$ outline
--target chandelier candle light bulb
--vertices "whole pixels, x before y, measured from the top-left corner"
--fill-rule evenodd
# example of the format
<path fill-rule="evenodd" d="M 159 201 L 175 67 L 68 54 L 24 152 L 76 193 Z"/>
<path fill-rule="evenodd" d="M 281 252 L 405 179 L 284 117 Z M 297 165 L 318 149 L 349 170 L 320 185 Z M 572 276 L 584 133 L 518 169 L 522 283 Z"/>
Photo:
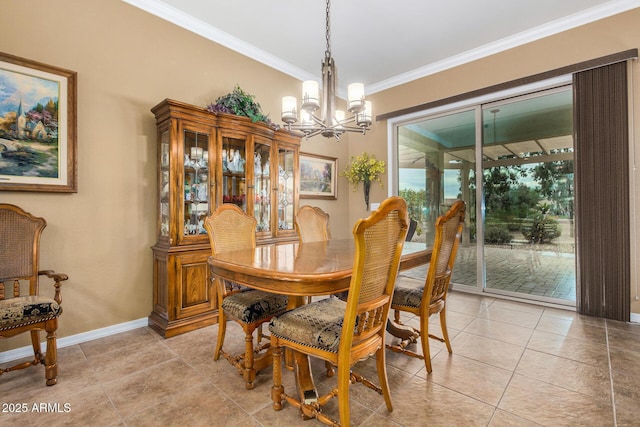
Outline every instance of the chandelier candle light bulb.
<path fill-rule="evenodd" d="M 364 94 L 364 85 L 361 83 L 353 83 L 348 85 L 348 111 L 354 113 L 360 113 L 364 108 L 365 97 Z"/>
<path fill-rule="evenodd" d="M 303 88 L 302 109 L 310 111 L 315 111 L 320 107 L 319 94 L 319 86 L 317 81 L 308 80 L 303 82 Z"/>
<path fill-rule="evenodd" d="M 297 120 L 297 101 L 295 97 L 291 96 L 285 96 L 282 100 L 282 116 L 281 114 L 282 121 L 288 124 L 293 123 Z"/>

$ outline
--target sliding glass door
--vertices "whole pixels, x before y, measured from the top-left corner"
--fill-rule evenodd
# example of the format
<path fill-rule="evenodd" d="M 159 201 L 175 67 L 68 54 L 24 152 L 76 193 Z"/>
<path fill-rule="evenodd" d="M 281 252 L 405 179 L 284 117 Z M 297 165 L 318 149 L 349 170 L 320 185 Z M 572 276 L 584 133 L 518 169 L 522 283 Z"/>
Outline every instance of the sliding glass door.
<path fill-rule="evenodd" d="M 467 220 L 452 279 L 454 286 L 470 289 L 569 305 L 575 305 L 575 257 L 574 218 L 572 91 L 570 85 L 497 102 L 472 105 L 458 110 L 431 114 L 396 126 L 397 192 L 408 201 L 411 219 L 418 223 L 412 240 L 432 242 L 434 221 L 458 198 L 467 202 Z M 425 271 L 408 272 L 419 278 Z"/>
<path fill-rule="evenodd" d="M 572 96 L 571 87 L 549 91 L 482 106 L 483 128 L 482 154 L 483 200 L 485 209 L 484 220 L 484 256 L 486 276 L 486 290 L 494 292 L 556 302 L 575 303 L 575 265 Z"/>
<path fill-rule="evenodd" d="M 452 280 L 456 283 L 472 286 L 477 285 L 476 244 L 471 231 L 476 229 L 475 201 L 476 109 L 474 108 L 419 120 L 399 127 L 397 135 L 398 145 L 398 194 L 408 202 L 410 219 L 417 222 L 416 230 L 412 237 L 412 241 L 432 242 L 434 238 L 434 225 L 437 217 L 443 214 L 455 200 L 461 199 L 467 203 L 467 219 L 458 257 L 461 261 L 457 263 Z M 410 273 L 418 278 L 424 275 L 423 268 Z"/>

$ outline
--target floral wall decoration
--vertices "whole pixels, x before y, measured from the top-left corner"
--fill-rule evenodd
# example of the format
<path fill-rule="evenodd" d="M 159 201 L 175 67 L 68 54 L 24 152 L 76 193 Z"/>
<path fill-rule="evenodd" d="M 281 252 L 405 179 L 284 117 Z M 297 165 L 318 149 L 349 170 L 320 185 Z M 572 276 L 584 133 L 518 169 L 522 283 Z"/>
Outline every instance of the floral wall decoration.
<path fill-rule="evenodd" d="M 351 156 L 351 161 L 340 175 L 346 178 L 353 186 L 353 191 L 357 191 L 360 182 L 363 183 L 366 208 L 369 210 L 369 197 L 370 187 L 372 182 L 378 182 L 382 188 L 383 184 L 381 174 L 385 173 L 385 162 L 381 160 L 377 160 L 374 155 L 364 152 L 356 157 Z"/>

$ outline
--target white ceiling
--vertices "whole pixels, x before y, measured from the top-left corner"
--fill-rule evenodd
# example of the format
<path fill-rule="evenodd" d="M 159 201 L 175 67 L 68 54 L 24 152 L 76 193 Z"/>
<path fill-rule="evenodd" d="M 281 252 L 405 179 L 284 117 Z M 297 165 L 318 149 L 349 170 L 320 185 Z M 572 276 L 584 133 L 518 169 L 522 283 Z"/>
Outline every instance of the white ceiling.
<path fill-rule="evenodd" d="M 501 51 L 640 6 L 640 0 L 460 0 L 450 1 L 404 0 L 335 0 L 331 5 L 331 51 L 336 63 L 341 95 L 349 82 L 359 81 L 365 83 L 367 93 L 373 93 Z M 326 48 L 325 29 L 325 14 L 326 4 L 324 0 L 122 0 L 128 3 L 297 78 L 321 80 L 321 63 Z"/>

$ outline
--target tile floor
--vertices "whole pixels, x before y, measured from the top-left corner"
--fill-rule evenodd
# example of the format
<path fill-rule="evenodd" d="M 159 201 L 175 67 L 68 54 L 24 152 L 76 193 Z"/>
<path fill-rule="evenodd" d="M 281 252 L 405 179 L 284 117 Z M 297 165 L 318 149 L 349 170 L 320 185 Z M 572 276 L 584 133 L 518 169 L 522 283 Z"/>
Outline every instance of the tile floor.
<path fill-rule="evenodd" d="M 382 397 L 359 384 L 351 387 L 352 425 L 360 426 L 639 426 L 640 419 L 640 325 L 580 316 L 572 312 L 479 296 L 452 292 L 449 299 L 448 320 L 454 353 L 450 356 L 439 342 L 432 341 L 433 373 L 427 377 L 422 361 L 392 352 L 386 353 L 394 410 L 388 413 Z M 226 361 L 212 362 L 217 325 L 164 340 L 147 327 L 61 349 L 59 353 L 59 381 L 55 387 L 45 387 L 42 366 L 0 376 L 0 425 L 131 426 L 321 426 L 317 420 L 301 421 L 296 409 L 286 404 L 282 411 L 274 412 L 270 401 L 271 369 L 259 373 L 255 390 L 247 391 L 240 376 Z M 331 386 L 336 379 L 324 376 L 324 362 L 313 361 L 316 383 L 321 392 Z M 230 324 L 225 349 L 243 350 L 243 338 L 233 333 L 240 330 Z M 356 365 L 357 371 L 376 379 L 371 360 Z M 43 404 L 59 404 L 59 412 L 35 412 Z M 27 413 L 8 412 L 10 404 L 26 404 Z M 294 384 L 291 372 L 285 371 L 285 389 L 291 391 Z M 337 404 L 331 402 L 324 411 L 337 418 Z"/>

